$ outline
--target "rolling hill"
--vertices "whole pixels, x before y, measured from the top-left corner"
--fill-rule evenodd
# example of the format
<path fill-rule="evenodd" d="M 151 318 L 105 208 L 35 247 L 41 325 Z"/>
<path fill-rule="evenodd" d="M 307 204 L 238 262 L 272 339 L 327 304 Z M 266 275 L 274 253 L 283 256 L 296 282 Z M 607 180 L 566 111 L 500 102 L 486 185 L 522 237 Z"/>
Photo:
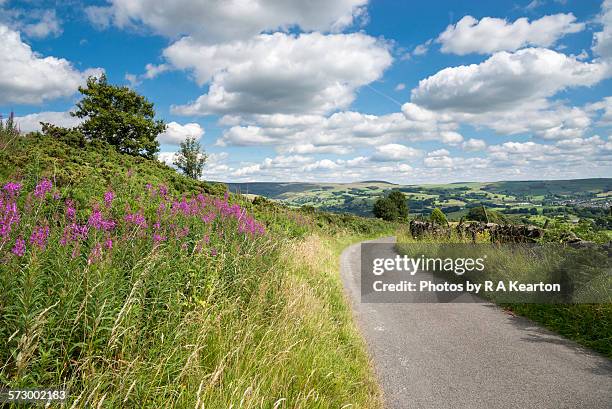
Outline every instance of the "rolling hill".
<path fill-rule="evenodd" d="M 457 218 L 464 214 L 470 207 L 482 205 L 511 213 L 527 213 L 534 208 L 541 214 L 544 208 L 551 209 L 570 206 L 590 208 L 608 208 L 612 203 L 612 177 L 592 179 L 530 181 L 469 182 L 463 183 L 420 185 L 399 185 L 383 181 L 367 181 L 352 183 L 278 183 L 271 182 L 227 183 L 231 191 L 260 195 L 293 206 L 310 206 L 331 212 L 347 212 L 370 217 L 373 201 L 393 189 L 401 190 L 408 198 L 410 210 L 413 215 L 429 214 L 434 207 L 439 207 L 453 218 Z"/>

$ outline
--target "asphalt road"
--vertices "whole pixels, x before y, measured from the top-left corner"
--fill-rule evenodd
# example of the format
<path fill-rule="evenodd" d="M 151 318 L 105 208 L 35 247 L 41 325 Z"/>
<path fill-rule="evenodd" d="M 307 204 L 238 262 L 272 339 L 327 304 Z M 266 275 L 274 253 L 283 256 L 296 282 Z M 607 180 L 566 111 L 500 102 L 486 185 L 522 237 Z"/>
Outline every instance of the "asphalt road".
<path fill-rule="evenodd" d="M 360 330 L 365 339 L 384 393 L 387 408 L 490 408 L 612 408 L 612 360 L 588 351 L 573 342 L 552 333 L 523 318 L 514 316 L 489 303 L 362 303 L 360 289 L 360 244 L 346 248 L 341 257 L 341 275 Z M 375 242 L 394 242 L 392 237 Z"/>

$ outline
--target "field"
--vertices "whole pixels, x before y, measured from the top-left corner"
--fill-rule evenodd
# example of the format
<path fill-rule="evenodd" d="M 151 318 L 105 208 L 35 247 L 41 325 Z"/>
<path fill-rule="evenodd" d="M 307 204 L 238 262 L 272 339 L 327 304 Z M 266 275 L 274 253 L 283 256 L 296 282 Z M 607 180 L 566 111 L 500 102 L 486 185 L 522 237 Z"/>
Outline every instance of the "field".
<path fill-rule="evenodd" d="M 543 225 L 547 219 L 556 219 L 576 223 L 582 218 L 596 219 L 608 217 L 612 199 L 612 178 L 594 179 L 537 181 L 478 182 L 422 185 L 397 185 L 382 181 L 369 181 L 346 184 L 324 183 L 241 183 L 228 185 L 232 191 L 261 195 L 281 202 L 293 207 L 308 206 L 331 212 L 346 212 L 364 216 L 371 216 L 371 210 L 375 200 L 391 190 L 397 189 L 405 194 L 408 200 L 411 216 L 416 217 L 427 217 L 435 207 L 439 207 L 451 220 L 459 220 L 472 207 L 484 205 L 489 209 L 498 211 L 507 215 L 516 222 L 524 222 Z"/>

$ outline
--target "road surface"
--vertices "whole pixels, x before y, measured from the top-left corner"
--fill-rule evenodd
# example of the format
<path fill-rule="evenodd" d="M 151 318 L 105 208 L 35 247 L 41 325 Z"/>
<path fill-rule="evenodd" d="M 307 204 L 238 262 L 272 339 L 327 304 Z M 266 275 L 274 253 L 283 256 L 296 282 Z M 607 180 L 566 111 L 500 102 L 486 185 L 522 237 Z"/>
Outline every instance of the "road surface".
<path fill-rule="evenodd" d="M 341 257 L 341 275 L 360 330 L 365 339 L 384 393 L 386 408 L 467 408 L 471 409 L 516 408 L 612 408 L 612 360 L 588 351 L 573 342 L 552 333 L 523 318 L 514 316 L 491 304 L 483 303 L 362 303 L 360 289 L 360 243 L 346 248 Z M 374 241 L 392 243 L 394 237 Z"/>

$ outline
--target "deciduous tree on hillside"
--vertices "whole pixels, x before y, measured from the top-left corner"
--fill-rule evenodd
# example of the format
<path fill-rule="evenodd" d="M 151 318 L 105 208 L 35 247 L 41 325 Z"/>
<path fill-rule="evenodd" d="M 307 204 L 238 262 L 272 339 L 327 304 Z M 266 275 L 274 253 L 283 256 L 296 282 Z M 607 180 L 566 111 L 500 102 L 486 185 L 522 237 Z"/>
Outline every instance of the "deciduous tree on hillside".
<path fill-rule="evenodd" d="M 186 176 L 195 179 L 199 179 L 202 175 L 205 163 L 208 157 L 203 150 L 200 145 L 194 137 L 188 137 L 185 141 L 180 143 L 180 150 L 176 155 L 173 162 Z"/>
<path fill-rule="evenodd" d="M 103 73 L 99 78 L 93 77 L 88 78 L 86 87 L 79 87 L 79 91 L 83 94 L 83 99 L 76 104 L 76 110 L 70 114 L 85 120 L 78 128 L 88 140 L 102 140 L 116 147 L 119 152 L 153 159 L 159 150 L 159 143 L 155 138 L 167 128 L 163 120 L 155 120 L 154 104 L 128 87 L 121 87 L 109 84 L 106 77 Z"/>

